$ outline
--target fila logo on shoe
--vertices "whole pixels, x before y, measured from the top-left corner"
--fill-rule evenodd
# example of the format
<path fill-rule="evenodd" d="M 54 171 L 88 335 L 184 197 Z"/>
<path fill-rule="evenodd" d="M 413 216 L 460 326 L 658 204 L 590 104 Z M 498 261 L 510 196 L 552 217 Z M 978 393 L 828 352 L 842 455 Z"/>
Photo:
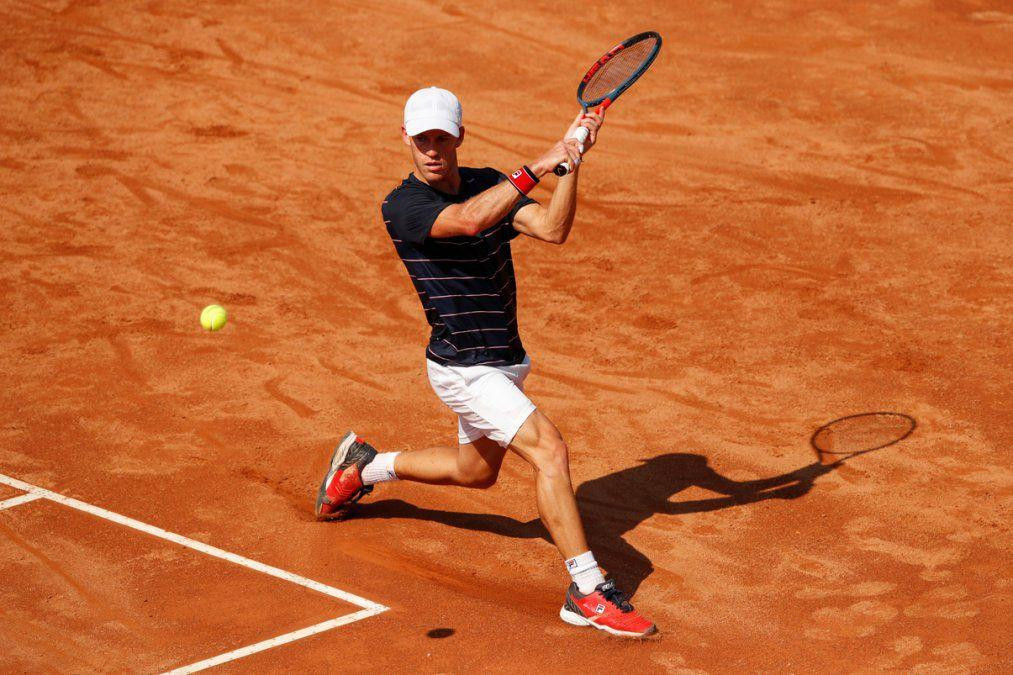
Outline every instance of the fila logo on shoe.
<path fill-rule="evenodd" d="M 577 561 L 574 559 L 570 559 L 565 562 L 569 570 L 570 569 L 575 569 L 577 566 Z"/>
<path fill-rule="evenodd" d="M 598 604 L 595 610 L 597 614 L 602 614 L 605 610 L 606 608 L 604 604 Z"/>

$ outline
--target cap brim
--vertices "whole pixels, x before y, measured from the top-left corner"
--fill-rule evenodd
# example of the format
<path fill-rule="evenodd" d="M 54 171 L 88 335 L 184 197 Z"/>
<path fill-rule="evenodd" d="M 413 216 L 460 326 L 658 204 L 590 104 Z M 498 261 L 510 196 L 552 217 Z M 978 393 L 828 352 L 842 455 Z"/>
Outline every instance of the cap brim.
<path fill-rule="evenodd" d="M 460 127 L 444 117 L 432 116 L 415 118 L 409 121 L 405 121 L 405 131 L 410 137 L 426 131 L 438 129 L 447 132 L 456 138 L 460 137 Z"/>

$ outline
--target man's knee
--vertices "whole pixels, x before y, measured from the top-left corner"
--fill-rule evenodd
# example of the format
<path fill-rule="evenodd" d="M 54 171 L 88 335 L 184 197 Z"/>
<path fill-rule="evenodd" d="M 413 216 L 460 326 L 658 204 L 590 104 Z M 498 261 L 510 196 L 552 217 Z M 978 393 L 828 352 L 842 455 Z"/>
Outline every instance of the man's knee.
<path fill-rule="evenodd" d="M 492 487 L 497 481 L 498 473 L 490 471 L 476 476 L 469 482 L 468 487 L 476 489 L 487 489 Z"/>
<path fill-rule="evenodd" d="M 569 475 L 568 456 L 568 448 L 566 443 L 557 432 L 543 437 L 532 455 L 535 467 L 539 472 L 548 476 Z"/>
<path fill-rule="evenodd" d="M 541 474 L 551 476 L 569 476 L 568 455 L 567 445 L 558 430 L 549 419 L 536 410 L 523 425 L 514 439 L 512 446 L 519 453 Z"/>
<path fill-rule="evenodd" d="M 458 467 L 458 484 L 464 487 L 479 489 L 487 489 L 493 486 L 497 481 L 499 470 L 499 466 L 494 466 L 484 462 L 470 462 Z"/>

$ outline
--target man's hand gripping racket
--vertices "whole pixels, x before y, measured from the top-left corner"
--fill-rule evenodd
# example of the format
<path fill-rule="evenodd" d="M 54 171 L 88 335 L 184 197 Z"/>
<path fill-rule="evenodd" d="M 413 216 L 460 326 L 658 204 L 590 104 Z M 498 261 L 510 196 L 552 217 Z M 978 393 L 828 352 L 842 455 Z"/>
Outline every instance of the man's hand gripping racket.
<path fill-rule="evenodd" d="M 645 72 L 658 55 L 663 40 L 657 32 L 649 31 L 635 35 L 612 48 L 594 63 L 584 76 L 577 89 L 577 99 L 585 116 L 589 108 L 597 106 L 596 117 L 599 125 L 604 111 Z M 578 125 L 568 136 L 577 141 L 580 153 L 585 151 L 584 145 L 587 141 L 591 132 L 586 126 Z M 564 161 L 553 170 L 557 176 L 566 175 L 574 169 L 573 162 Z"/>

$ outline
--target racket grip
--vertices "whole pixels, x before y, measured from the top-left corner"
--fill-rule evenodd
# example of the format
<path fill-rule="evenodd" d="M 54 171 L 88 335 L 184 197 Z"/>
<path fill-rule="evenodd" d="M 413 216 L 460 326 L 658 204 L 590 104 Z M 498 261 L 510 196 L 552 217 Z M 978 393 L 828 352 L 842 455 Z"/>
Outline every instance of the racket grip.
<path fill-rule="evenodd" d="M 581 126 L 574 130 L 570 137 L 578 141 L 578 143 L 582 144 L 587 140 L 589 133 L 588 128 Z M 564 162 L 555 167 L 553 173 L 558 176 L 563 176 L 568 174 L 574 169 L 569 166 L 569 162 Z"/>

